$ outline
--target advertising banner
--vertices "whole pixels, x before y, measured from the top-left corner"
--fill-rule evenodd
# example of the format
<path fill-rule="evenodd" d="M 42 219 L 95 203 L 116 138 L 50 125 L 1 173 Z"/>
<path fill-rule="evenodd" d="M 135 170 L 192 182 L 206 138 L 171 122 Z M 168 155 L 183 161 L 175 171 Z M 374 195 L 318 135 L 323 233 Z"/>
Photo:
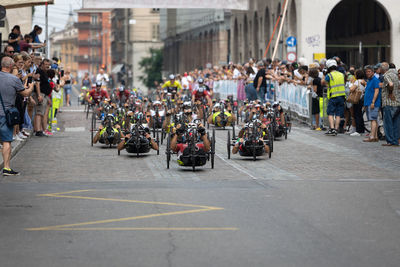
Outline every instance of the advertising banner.
<path fill-rule="evenodd" d="M 309 92 L 305 86 L 296 86 L 292 84 L 284 83 L 280 85 L 277 83 L 273 84 L 277 94 L 277 100 L 280 101 L 283 108 L 286 109 L 290 107 L 291 111 L 296 113 L 302 117 L 309 118 L 310 114 L 309 113 Z"/>

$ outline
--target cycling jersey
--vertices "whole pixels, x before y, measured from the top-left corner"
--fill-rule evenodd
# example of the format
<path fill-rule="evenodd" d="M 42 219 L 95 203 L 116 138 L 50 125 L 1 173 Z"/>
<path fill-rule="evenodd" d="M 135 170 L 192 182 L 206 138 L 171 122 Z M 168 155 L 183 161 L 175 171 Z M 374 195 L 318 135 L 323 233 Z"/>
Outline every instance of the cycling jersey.
<path fill-rule="evenodd" d="M 182 88 L 181 84 L 177 81 L 175 80 L 173 84 L 169 81 L 165 82 L 162 87 L 163 89 L 166 88 L 167 88 L 168 92 L 167 90 L 168 93 L 173 93 L 174 91 L 177 92 L 177 90 L 182 90 Z"/>
<path fill-rule="evenodd" d="M 204 96 L 204 98 L 208 96 L 209 96 L 209 91 L 207 90 L 208 86 L 204 86 L 203 88 L 204 88 L 203 92 L 200 92 L 198 89 L 198 87 L 193 90 L 192 95 L 196 96 L 195 97 L 195 100 L 201 100 Z"/>
<path fill-rule="evenodd" d="M 109 98 L 107 91 L 102 89 L 103 90 L 97 91 L 96 89 L 92 89 L 89 93 L 89 96 L 93 99 L 96 104 L 100 103 L 100 101 L 106 98 Z"/>

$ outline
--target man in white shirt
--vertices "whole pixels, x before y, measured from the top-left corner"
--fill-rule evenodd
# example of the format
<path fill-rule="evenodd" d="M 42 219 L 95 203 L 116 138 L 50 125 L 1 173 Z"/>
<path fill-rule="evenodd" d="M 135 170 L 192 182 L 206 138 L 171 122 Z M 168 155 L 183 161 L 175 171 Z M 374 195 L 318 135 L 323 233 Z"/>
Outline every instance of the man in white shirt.
<path fill-rule="evenodd" d="M 99 71 L 99 75 L 98 73 L 96 77 L 96 82 L 101 82 L 102 84 L 102 86 L 107 86 L 108 81 L 109 83 L 109 78 L 107 74 L 105 72 L 104 74 L 104 69 L 101 68 Z"/>

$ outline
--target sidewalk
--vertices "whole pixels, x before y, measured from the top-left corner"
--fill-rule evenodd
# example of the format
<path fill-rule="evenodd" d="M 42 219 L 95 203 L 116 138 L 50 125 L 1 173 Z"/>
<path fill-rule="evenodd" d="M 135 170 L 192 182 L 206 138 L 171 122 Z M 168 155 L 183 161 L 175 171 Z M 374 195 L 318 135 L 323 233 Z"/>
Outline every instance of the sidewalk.
<path fill-rule="evenodd" d="M 14 141 L 11 143 L 12 147 L 12 152 L 11 159 L 15 156 L 26 143 L 30 140 L 32 136 L 31 136 L 23 141 Z M 0 164 L 0 168 L 1 170 L 4 166 L 3 158 L 1 155 Z M 0 152 L 2 152 L 2 148 L 0 148 Z"/>

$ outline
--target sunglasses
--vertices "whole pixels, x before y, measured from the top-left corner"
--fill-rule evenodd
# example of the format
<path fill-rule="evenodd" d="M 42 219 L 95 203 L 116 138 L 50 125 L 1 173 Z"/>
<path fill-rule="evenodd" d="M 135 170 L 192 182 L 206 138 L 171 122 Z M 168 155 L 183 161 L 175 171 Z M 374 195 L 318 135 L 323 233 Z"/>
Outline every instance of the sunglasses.
<path fill-rule="evenodd" d="M 8 51 L 8 53 L 14 53 L 16 51 Z"/>

